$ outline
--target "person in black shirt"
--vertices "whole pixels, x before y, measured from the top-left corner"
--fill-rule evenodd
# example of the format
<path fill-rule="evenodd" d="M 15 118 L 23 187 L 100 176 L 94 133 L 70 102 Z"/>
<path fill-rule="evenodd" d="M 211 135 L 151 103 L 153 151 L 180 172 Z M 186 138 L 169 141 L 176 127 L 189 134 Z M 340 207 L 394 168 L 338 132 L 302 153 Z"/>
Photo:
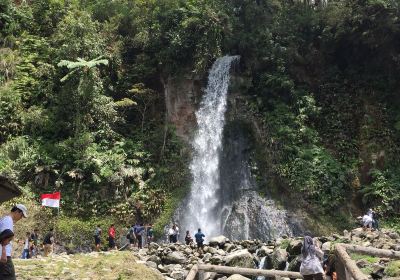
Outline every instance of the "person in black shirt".
<path fill-rule="evenodd" d="M 45 236 L 43 240 L 44 249 L 44 253 L 45 257 L 46 257 L 52 254 L 53 250 L 54 236 L 53 232 L 53 228 L 51 228 L 47 234 Z"/>

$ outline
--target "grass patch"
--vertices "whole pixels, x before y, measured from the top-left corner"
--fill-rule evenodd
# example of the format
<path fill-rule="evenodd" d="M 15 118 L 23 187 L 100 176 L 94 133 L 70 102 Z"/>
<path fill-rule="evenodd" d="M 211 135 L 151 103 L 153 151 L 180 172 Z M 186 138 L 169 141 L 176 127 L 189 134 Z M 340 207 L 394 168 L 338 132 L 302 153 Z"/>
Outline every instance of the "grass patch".
<path fill-rule="evenodd" d="M 400 260 L 395 260 L 397 261 L 392 261 L 388 263 L 387 267 L 385 269 L 385 273 L 387 276 L 394 277 L 399 277 L 400 275 Z"/>
<path fill-rule="evenodd" d="M 350 253 L 350 257 L 354 260 L 356 261 L 361 260 L 365 260 L 370 263 L 372 264 L 378 262 L 380 258 L 376 257 L 365 255 L 354 253 Z"/>
<path fill-rule="evenodd" d="M 23 260 L 15 258 L 14 262 L 17 275 L 17 279 L 21 280 L 36 279 L 57 279 L 102 279 L 106 280 L 123 279 L 132 279 L 163 280 L 162 275 L 143 265 L 136 263 L 136 260 L 131 252 L 107 252 L 105 253 L 98 253 L 70 255 L 60 255 L 47 258 Z"/>
<path fill-rule="evenodd" d="M 287 249 L 290 243 L 290 240 L 289 239 L 286 239 L 282 240 L 282 241 L 280 245 L 280 248 L 283 249 Z"/>

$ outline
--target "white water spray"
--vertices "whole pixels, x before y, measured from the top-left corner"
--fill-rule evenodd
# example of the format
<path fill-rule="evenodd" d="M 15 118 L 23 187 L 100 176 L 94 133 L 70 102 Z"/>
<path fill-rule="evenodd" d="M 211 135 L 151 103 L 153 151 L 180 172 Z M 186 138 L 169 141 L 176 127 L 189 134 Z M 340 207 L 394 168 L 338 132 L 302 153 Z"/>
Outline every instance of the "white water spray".
<path fill-rule="evenodd" d="M 208 237 L 216 234 L 220 234 L 221 227 L 219 217 L 215 214 L 214 210 L 219 202 L 219 197 L 218 193 L 220 186 L 219 167 L 223 128 L 225 121 L 225 115 L 227 104 L 227 95 L 230 77 L 229 73 L 232 62 L 240 58 L 237 56 L 225 56 L 216 60 L 212 67 L 209 74 L 207 87 L 200 107 L 196 114 L 198 125 L 198 129 L 193 142 L 194 154 L 190 168 L 193 179 L 188 204 L 187 211 L 184 216 L 183 226 L 193 232 L 197 231 L 197 228 L 203 228 Z"/>

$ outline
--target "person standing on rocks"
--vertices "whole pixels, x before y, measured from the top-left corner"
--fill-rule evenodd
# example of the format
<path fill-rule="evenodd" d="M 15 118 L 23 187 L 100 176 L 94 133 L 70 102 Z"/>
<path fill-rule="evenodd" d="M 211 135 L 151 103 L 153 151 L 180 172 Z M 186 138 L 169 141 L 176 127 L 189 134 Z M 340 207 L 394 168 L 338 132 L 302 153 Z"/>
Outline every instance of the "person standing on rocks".
<path fill-rule="evenodd" d="M 117 249 L 117 247 L 115 243 L 116 232 L 115 229 L 114 224 L 111 224 L 111 225 L 108 231 L 109 250 Z"/>
<path fill-rule="evenodd" d="M 305 236 L 301 252 L 302 254 L 302 260 L 300 268 L 300 272 L 303 276 L 305 280 L 323 280 L 323 275 L 324 271 L 322 267 L 320 259 L 323 257 L 323 253 L 314 243 L 313 239 L 309 236 Z"/>
<path fill-rule="evenodd" d="M 150 245 L 151 242 L 153 242 L 154 236 L 154 231 L 152 227 L 152 224 L 149 224 L 147 228 L 147 245 Z"/>
<path fill-rule="evenodd" d="M 174 239 L 174 233 L 175 233 L 174 229 L 174 225 L 172 225 L 171 229 L 170 227 L 168 231 L 168 235 L 169 243 L 173 243 Z"/>
<path fill-rule="evenodd" d="M 174 243 L 177 243 L 179 239 L 180 231 L 179 233 L 179 228 L 177 223 L 175 223 L 174 226 L 174 232 L 175 230 L 174 239 Z"/>
<path fill-rule="evenodd" d="M 13 228 L 15 223 L 22 219 L 23 217 L 27 218 L 27 208 L 22 204 L 16 204 L 11 210 L 10 214 L 5 216 L 0 219 L 0 232 L 3 232 L 5 230 L 10 230 L 11 232 L 15 232 Z M 3 245 L 5 248 L 4 250 L 6 258 L 6 263 L 0 263 L 0 279 L 5 280 L 14 280 L 16 279 L 14 266 L 11 258 L 12 254 L 12 244 L 9 240 L 8 243 L 4 243 L 2 246 L 2 252 L 3 250 Z"/>
<path fill-rule="evenodd" d="M 189 230 L 186 231 L 185 241 L 186 245 L 190 245 L 193 241 L 193 239 L 190 234 Z"/>
<path fill-rule="evenodd" d="M 51 228 L 47 234 L 45 236 L 43 240 L 44 250 L 44 256 L 46 257 L 52 254 L 53 252 L 54 241 L 54 237 L 53 228 Z"/>
<path fill-rule="evenodd" d="M 199 228 L 197 233 L 195 234 L 195 238 L 197 245 L 198 249 L 202 251 L 204 246 L 204 243 L 203 245 L 205 235 L 202 233 L 200 228 Z"/>

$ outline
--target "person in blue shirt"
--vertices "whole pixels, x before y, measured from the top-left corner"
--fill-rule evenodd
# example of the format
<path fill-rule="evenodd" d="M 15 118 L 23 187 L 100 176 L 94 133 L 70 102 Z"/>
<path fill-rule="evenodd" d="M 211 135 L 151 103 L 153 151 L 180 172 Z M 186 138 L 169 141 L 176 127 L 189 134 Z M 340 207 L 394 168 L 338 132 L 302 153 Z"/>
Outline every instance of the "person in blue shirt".
<path fill-rule="evenodd" d="M 202 250 L 204 246 L 204 243 L 203 245 L 205 235 L 202 233 L 200 228 L 199 228 L 197 233 L 195 234 L 195 238 L 197 245 L 198 249 Z"/>

